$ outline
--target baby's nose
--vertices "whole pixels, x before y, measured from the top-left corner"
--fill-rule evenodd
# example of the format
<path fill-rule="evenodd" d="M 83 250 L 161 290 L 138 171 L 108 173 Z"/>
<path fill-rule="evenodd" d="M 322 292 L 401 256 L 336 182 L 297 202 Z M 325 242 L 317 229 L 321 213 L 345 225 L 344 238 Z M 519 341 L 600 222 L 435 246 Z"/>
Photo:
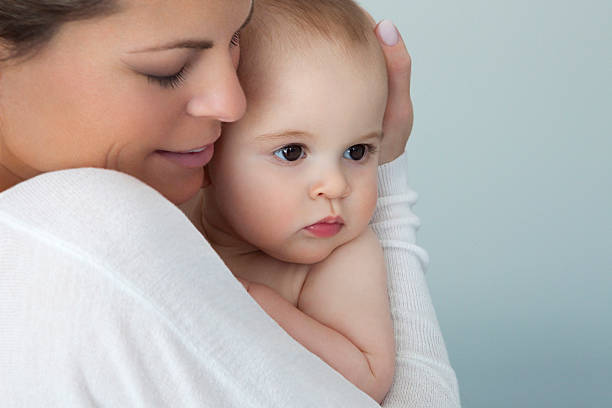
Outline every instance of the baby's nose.
<path fill-rule="evenodd" d="M 344 198 L 351 194 L 351 188 L 346 176 L 341 169 L 332 169 L 328 171 L 322 171 L 319 175 L 317 179 L 312 185 L 310 189 L 310 198 L 315 199 L 322 197 L 332 199 Z"/>

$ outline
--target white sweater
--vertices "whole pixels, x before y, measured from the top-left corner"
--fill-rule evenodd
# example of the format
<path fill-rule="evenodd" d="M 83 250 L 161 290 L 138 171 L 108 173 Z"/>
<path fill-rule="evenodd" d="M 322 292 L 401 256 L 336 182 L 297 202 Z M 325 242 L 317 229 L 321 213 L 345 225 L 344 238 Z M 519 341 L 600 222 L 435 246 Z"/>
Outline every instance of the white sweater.
<path fill-rule="evenodd" d="M 132 177 L 118 172 L 98 169 L 75 169 L 43 174 L 0 193 L 0 406 L 5 407 L 299 407 L 374 407 L 378 404 L 290 337 L 255 303 L 181 211 L 150 187 Z M 407 186 L 404 157 L 380 168 L 380 199 L 373 226 L 382 241 L 388 264 L 389 290 L 397 342 L 396 379 L 383 407 L 456 407 L 460 406 L 455 375 L 450 365 L 423 274 L 428 255 L 414 243 L 418 220 L 410 210 L 417 197 Z"/>

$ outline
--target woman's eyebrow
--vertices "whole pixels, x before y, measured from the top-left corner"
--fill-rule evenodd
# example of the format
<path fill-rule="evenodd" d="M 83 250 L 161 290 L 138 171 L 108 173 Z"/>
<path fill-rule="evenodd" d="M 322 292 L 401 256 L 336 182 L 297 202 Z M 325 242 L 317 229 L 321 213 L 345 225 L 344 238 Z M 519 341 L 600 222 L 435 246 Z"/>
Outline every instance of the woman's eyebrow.
<path fill-rule="evenodd" d="M 159 46 L 155 46 L 137 50 L 130 52 L 131 53 L 136 53 L 168 50 L 175 49 L 194 49 L 201 50 L 213 48 L 214 42 L 210 40 L 183 39 L 185 40 L 180 40 L 167 44 Z M 248 15 L 246 19 L 239 29 L 238 31 L 242 30 L 250 21 L 252 17 L 254 9 L 254 0 L 251 0 L 251 7 Z"/>
<path fill-rule="evenodd" d="M 155 46 L 136 50 L 129 53 L 139 53 L 146 52 L 159 51 L 184 48 L 182 49 L 196 49 L 200 50 L 209 49 L 213 47 L 214 45 L 213 41 L 207 40 L 183 39 L 185 40 L 178 40 L 168 44 L 159 46 Z"/>

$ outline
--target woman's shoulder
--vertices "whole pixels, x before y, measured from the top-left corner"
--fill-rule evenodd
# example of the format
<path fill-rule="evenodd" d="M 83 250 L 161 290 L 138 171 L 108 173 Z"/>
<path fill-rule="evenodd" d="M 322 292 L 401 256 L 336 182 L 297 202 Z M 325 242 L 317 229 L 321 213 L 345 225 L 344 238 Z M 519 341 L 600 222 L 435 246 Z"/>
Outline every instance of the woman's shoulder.
<path fill-rule="evenodd" d="M 183 309 L 182 302 L 194 302 L 194 290 L 235 284 L 229 271 L 207 242 L 178 208 L 149 186 L 131 176 L 114 171 L 88 168 L 47 173 L 28 180 L 0 194 L 0 269 L 4 280 L 15 276 L 15 288 L 35 285 L 39 288 L 42 274 L 49 277 L 46 281 L 84 293 L 91 288 L 102 288 L 101 282 L 131 298 L 136 297 L 157 310 L 168 310 L 164 315 L 177 317 L 171 310 Z M 214 293 L 224 293 L 219 287 Z M 24 286 L 17 282 L 31 282 Z M 209 296 L 207 301 L 212 301 L 215 296 Z"/>
<path fill-rule="evenodd" d="M 83 235 L 98 236 L 106 241 L 112 241 L 116 238 L 125 241 L 131 237 L 136 238 L 144 234 L 148 235 L 159 227 L 163 228 L 174 227 L 167 230 L 165 234 L 170 234 L 178 229 L 195 231 L 177 207 L 167 200 L 155 190 L 134 177 L 117 171 L 92 168 L 80 168 L 45 173 L 27 180 L 5 191 L 0 194 L 0 216 L 31 229 L 50 233 L 58 238 L 78 244 L 82 244 Z"/>
<path fill-rule="evenodd" d="M 178 208 L 155 190 L 134 177 L 116 171 L 90 168 L 83 168 L 46 173 L 23 182 L 0 194 L 0 238 L 9 233 L 18 238 L 24 248 L 32 248 L 40 242 L 46 242 L 48 250 L 88 259 L 93 263 L 99 264 L 128 280 L 137 279 L 142 286 L 172 270 L 175 280 L 181 279 L 181 265 L 190 270 L 185 264 L 189 259 L 199 263 L 200 267 L 223 274 L 226 268 L 207 242 Z"/>
<path fill-rule="evenodd" d="M 80 217 L 89 215 L 94 211 L 101 211 L 105 214 L 114 212 L 118 210 L 135 210 L 148 208 L 153 204 L 157 207 L 164 206 L 168 207 L 172 205 L 153 189 L 134 177 L 127 174 L 112 170 L 93 168 L 76 168 L 44 173 L 24 181 L 1 193 L 0 194 L 0 211 L 18 218 L 29 218 L 34 217 L 33 221 L 38 220 L 39 216 L 47 215 L 51 211 L 61 210 L 59 215 L 70 214 Z"/>

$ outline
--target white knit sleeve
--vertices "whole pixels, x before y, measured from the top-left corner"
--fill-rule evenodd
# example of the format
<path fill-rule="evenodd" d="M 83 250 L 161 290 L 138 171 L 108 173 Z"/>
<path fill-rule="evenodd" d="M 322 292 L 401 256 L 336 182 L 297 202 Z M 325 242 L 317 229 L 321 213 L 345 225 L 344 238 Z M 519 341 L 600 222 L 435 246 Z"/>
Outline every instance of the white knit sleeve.
<path fill-rule="evenodd" d="M 428 254 L 416 244 L 416 231 L 420 225 L 419 220 L 411 210 L 417 199 L 417 194 L 408 186 L 407 173 L 407 158 L 405 153 L 398 159 L 379 168 L 379 197 L 377 209 L 371 223 L 381 242 L 387 263 L 389 295 L 396 339 L 396 373 L 392 387 L 383 403 L 384 408 L 416 407 L 437 408 L 460 407 L 458 386 L 455 373 L 450 365 L 446 349 L 424 275 L 424 271 L 428 263 Z"/>

